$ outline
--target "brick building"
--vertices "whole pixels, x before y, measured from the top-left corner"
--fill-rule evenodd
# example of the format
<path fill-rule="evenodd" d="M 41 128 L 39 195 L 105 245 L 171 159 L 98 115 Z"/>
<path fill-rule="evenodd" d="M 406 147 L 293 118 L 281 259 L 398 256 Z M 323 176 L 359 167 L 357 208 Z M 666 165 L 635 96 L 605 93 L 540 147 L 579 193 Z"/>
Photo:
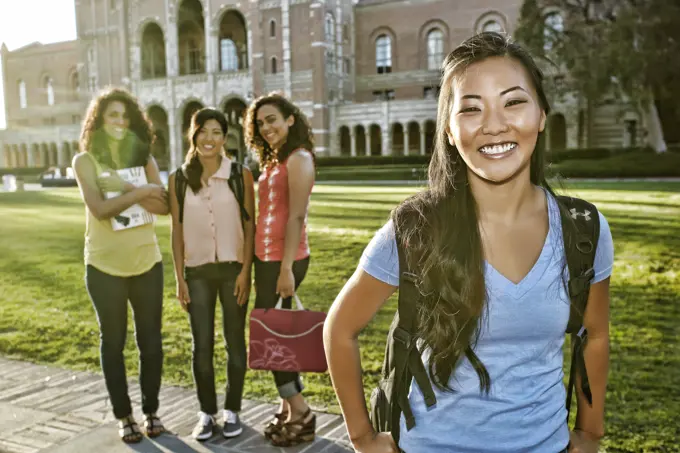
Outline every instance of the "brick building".
<path fill-rule="evenodd" d="M 181 162 L 188 143 L 184 139 L 192 112 L 203 106 L 215 106 L 226 111 L 230 124 L 229 147 L 243 149 L 242 116 L 248 103 L 256 96 L 278 89 L 291 97 L 310 118 L 319 156 L 337 155 L 424 154 L 430 152 L 435 125 L 440 63 L 448 51 L 476 32 L 487 30 L 513 32 L 523 0 L 75 0 L 78 38 L 74 41 L 47 45 L 35 44 L 10 52 L 2 46 L 8 131 L 0 131 L 0 165 L 7 167 L 67 165 L 76 148 L 81 117 L 92 95 L 109 84 L 125 86 L 138 96 L 160 136 L 155 154 L 162 166 L 174 167 Z M 579 110 L 568 100 L 556 104 L 549 121 L 547 146 L 554 149 L 578 147 L 584 130 Z M 614 104 L 593 128 L 597 146 L 624 146 L 634 141 L 639 122 L 634 114 Z"/>

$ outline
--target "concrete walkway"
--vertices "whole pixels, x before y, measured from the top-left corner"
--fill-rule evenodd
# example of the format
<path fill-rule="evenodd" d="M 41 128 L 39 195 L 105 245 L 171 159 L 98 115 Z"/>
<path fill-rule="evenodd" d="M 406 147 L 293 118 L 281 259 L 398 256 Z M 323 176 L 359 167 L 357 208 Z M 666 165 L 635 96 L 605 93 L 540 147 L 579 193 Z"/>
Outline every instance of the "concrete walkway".
<path fill-rule="evenodd" d="M 317 413 L 317 437 L 314 442 L 287 449 L 271 447 L 262 436 L 262 429 L 273 413 L 274 405 L 245 400 L 241 416 L 245 433 L 234 439 L 226 440 L 219 434 L 203 444 L 191 439 L 190 434 L 196 421 L 198 408 L 195 391 L 166 385 L 161 389 L 159 415 L 171 433 L 152 441 L 147 438 L 138 445 L 126 445 L 117 437 L 117 424 L 112 414 L 102 374 L 75 371 L 0 358 L 0 453 L 128 453 L 132 452 L 149 453 L 173 452 L 190 453 L 234 453 L 238 452 L 259 453 L 341 453 L 351 451 L 342 419 L 337 415 Z M 131 381 L 129 387 L 137 421 L 142 421 L 139 385 Z"/>

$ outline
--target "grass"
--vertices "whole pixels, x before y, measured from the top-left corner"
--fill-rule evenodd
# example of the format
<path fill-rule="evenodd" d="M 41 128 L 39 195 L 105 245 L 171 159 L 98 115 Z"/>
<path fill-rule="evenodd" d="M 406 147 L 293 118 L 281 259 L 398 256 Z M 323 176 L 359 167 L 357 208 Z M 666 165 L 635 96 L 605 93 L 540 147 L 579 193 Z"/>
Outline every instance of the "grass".
<path fill-rule="evenodd" d="M 615 266 L 612 280 L 611 367 L 607 404 L 607 437 L 603 444 L 608 452 L 678 452 L 680 400 L 677 377 L 680 367 L 680 183 L 583 183 L 567 187 L 570 191 L 597 204 L 609 220 L 615 243 Z M 84 288 L 82 257 L 84 227 L 83 206 L 76 190 L 64 189 L 51 191 L 0 194 L 0 293 L 0 355 L 83 370 L 99 371 L 98 330 L 92 307 Z M 365 245 L 384 222 L 391 208 L 417 189 L 410 187 L 351 187 L 318 185 L 314 191 L 309 219 L 310 240 L 313 253 L 309 275 L 299 291 L 307 308 L 327 309 L 356 266 Z M 168 219 L 160 219 L 157 229 L 165 264 L 165 304 L 164 317 L 165 383 L 192 386 L 191 363 L 191 338 L 187 317 L 176 304 L 170 254 Z M 384 342 L 395 307 L 394 298 L 361 336 L 366 389 L 369 393 L 378 379 L 384 351 Z M 337 404 L 327 374 L 309 374 L 305 376 L 306 394 L 315 406 L 337 411 Z M 270 374 L 250 371 L 247 376 L 246 398 L 270 400 L 277 398 Z M 135 376 L 138 364 L 133 341 L 129 338 L 126 356 L 129 376 Z M 217 348 L 217 372 L 220 388 L 225 379 L 223 351 Z"/>

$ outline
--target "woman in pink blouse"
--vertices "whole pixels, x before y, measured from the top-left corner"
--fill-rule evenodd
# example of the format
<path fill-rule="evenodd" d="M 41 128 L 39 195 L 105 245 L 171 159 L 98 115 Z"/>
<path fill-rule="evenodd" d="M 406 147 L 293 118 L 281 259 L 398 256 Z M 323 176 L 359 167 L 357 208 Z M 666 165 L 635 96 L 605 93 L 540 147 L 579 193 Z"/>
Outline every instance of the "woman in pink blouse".
<path fill-rule="evenodd" d="M 262 171 L 258 184 L 258 215 L 255 239 L 255 266 L 256 308 L 273 308 L 282 297 L 284 308 L 291 308 L 291 298 L 306 275 L 310 259 L 310 251 L 307 239 L 306 226 L 308 204 L 314 182 L 315 169 L 312 132 L 308 120 L 298 107 L 279 94 L 270 94 L 254 100 L 246 113 L 245 132 L 246 143 L 258 152 Z M 298 373 L 288 372 L 273 372 L 275 382 L 282 401 L 278 412 L 265 429 L 265 435 L 275 446 L 289 446 L 314 439 L 316 418 L 302 396 L 303 386 Z"/>
<path fill-rule="evenodd" d="M 250 289 L 254 234 L 254 187 L 252 174 L 224 154 L 224 147 L 227 131 L 227 122 L 223 113 L 216 109 L 207 108 L 197 111 L 192 118 L 189 136 L 191 145 L 185 163 L 169 177 L 169 194 L 172 219 L 172 246 L 178 298 L 182 308 L 188 310 L 193 340 L 193 371 L 200 407 L 198 421 L 192 436 L 199 441 L 210 439 L 216 428 L 217 403 L 213 370 L 214 326 L 216 300 L 219 295 L 223 316 L 223 332 L 228 354 L 226 396 L 223 409 L 223 436 L 227 438 L 238 436 L 243 431 L 238 414 L 241 409 L 242 396 L 247 363 L 245 336 L 245 322 Z"/>

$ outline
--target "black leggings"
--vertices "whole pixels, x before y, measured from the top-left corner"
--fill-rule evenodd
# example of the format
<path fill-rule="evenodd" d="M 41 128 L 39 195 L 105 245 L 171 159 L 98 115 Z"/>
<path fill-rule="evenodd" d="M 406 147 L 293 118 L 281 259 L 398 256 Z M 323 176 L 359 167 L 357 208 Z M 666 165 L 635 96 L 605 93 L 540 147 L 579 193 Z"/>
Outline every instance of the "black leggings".
<path fill-rule="evenodd" d="M 120 419 L 132 414 L 132 410 L 128 391 L 124 357 L 124 349 L 126 340 L 129 300 L 134 316 L 136 342 L 139 350 L 140 370 L 139 376 L 142 398 L 142 409 L 145 414 L 155 413 L 160 405 L 158 399 L 161 382 L 163 358 L 161 329 L 163 292 L 163 270 L 162 263 L 158 262 L 148 271 L 140 275 L 129 277 L 117 277 L 103 272 L 91 265 L 86 266 L 86 287 L 96 312 L 100 330 L 100 358 L 107 388 L 115 417 Z"/>
<path fill-rule="evenodd" d="M 276 292 L 276 286 L 282 262 L 278 261 L 264 262 L 255 257 L 255 287 L 256 291 L 255 308 L 259 308 L 266 309 L 275 307 L 279 297 Z M 272 371 L 274 379 L 281 398 L 288 399 L 298 394 L 304 389 L 298 372 L 290 372 Z M 295 261 L 292 268 L 295 281 L 295 289 L 297 289 L 303 280 L 307 272 L 310 260 L 309 256 L 301 260 Z M 286 308 L 290 309 L 292 305 L 292 298 L 287 298 L 283 300 L 282 308 Z"/>

